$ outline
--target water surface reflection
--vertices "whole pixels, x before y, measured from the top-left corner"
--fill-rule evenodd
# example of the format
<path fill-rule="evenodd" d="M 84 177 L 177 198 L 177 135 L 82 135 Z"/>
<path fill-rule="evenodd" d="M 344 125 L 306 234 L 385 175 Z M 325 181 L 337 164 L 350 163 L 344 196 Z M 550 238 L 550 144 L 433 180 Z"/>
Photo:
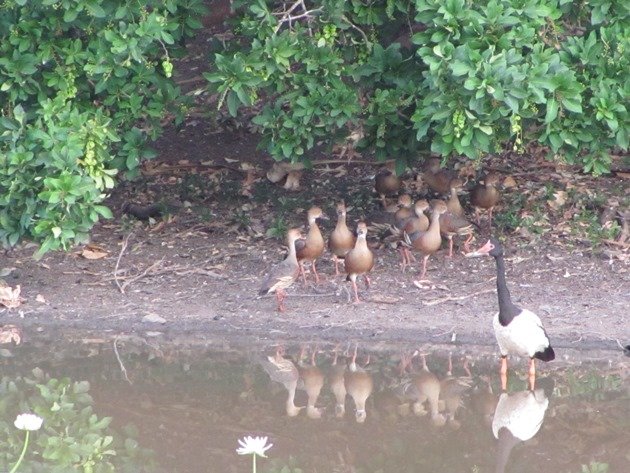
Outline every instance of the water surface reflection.
<path fill-rule="evenodd" d="M 608 472 L 625 471 L 630 458 L 630 407 L 628 391 L 629 362 L 617 353 L 570 353 L 571 360 L 546 364 L 534 392 L 527 390 L 526 373 L 511 369 L 508 393 L 500 393 L 497 358 L 492 349 L 472 347 L 421 347 L 317 343 L 268 345 L 182 341 L 164 342 L 129 337 L 115 342 L 107 339 L 57 342 L 36 339 L 4 352 L 2 377 L 9 379 L 38 368 L 49 376 L 89 381 L 98 416 L 112 416 L 115 428 L 131 423 L 138 427 L 140 446 L 153 450 L 161 472 L 250 472 L 250 460 L 236 455 L 237 439 L 247 434 L 267 435 L 275 446 L 267 453 L 269 458 L 258 463 L 260 471 L 349 472 L 484 472 L 501 471 L 582 472 L 582 465 L 608 464 Z"/>

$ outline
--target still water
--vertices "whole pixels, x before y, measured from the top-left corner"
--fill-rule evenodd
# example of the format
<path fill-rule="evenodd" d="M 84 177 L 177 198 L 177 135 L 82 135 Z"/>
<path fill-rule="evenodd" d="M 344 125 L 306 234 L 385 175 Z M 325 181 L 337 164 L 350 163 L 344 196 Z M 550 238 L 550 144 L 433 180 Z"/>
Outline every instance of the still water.
<path fill-rule="evenodd" d="M 558 360 L 540 367 L 535 391 L 526 389 L 526 359 L 510 359 L 508 393 L 501 393 L 497 358 L 493 347 L 451 346 L 399 346 L 395 344 L 308 342 L 241 342 L 128 337 L 73 337 L 69 339 L 31 338 L 18 346 L 2 345 L 0 352 L 0 472 L 9 471 L 21 451 L 24 436 L 12 426 L 19 412 L 34 412 L 44 417 L 44 427 L 32 435 L 33 442 L 19 471 L 251 472 L 251 458 L 237 455 L 238 439 L 248 435 L 268 436 L 273 446 L 257 463 L 259 472 L 366 472 L 550 472 L 597 473 L 630 472 L 630 359 L 617 352 L 586 352 L 558 349 Z"/>

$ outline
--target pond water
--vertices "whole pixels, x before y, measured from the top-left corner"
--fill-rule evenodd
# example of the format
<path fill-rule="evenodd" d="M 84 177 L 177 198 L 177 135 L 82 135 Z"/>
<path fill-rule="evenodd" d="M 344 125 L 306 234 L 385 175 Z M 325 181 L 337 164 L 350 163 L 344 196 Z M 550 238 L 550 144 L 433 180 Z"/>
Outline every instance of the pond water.
<path fill-rule="evenodd" d="M 44 428 L 36 433 L 20 471 L 71 471 L 67 465 L 85 462 L 81 454 L 56 470 L 50 466 L 82 442 L 94 449 L 90 457 L 96 472 L 103 457 L 115 466 L 116 471 L 197 472 L 251 472 L 251 458 L 237 455 L 238 439 L 248 435 L 267 436 L 273 447 L 257 463 L 259 472 L 510 472 L 630 472 L 630 359 L 617 352 L 582 352 L 558 349 L 559 360 L 539 366 L 536 390 L 526 390 L 526 359 L 510 359 L 508 392 L 501 394 L 497 357 L 493 347 L 449 346 L 399 346 L 395 344 L 309 342 L 241 342 L 125 337 L 76 337 L 70 340 L 34 338 L 16 346 L 4 345 L 1 351 L 2 380 L 0 391 L 0 471 L 8 471 L 19 455 L 23 437 L 12 427 L 16 413 L 33 410 L 44 417 Z M 104 417 L 112 417 L 111 424 L 97 425 Z M 97 441 L 111 435 L 112 444 Z"/>

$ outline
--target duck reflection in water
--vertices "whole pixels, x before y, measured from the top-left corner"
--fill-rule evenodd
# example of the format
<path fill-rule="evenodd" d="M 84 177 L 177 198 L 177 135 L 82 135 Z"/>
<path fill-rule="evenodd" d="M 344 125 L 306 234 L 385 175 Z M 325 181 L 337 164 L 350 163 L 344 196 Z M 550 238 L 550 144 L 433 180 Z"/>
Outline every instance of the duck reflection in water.
<path fill-rule="evenodd" d="M 299 372 L 292 360 L 284 357 L 284 347 L 277 347 L 275 356 L 269 356 L 260 360 L 260 363 L 266 373 L 270 376 L 271 380 L 283 384 L 287 391 L 286 408 L 286 412 L 289 417 L 294 417 L 298 415 L 302 408 L 295 406 L 294 400 L 299 378 Z"/>
<path fill-rule="evenodd" d="M 344 383 L 346 392 L 351 396 L 355 404 L 355 417 L 357 423 L 364 423 L 367 417 L 366 406 L 366 401 L 372 393 L 374 385 L 372 375 L 363 367 L 359 366 L 356 362 L 358 347 L 355 345 L 354 353 L 348 365 L 348 369 L 344 375 Z M 369 365 L 369 355 L 368 357 L 365 366 Z"/>
<path fill-rule="evenodd" d="M 304 363 L 303 359 L 306 353 L 306 349 L 304 346 L 301 350 L 298 363 L 299 378 L 297 388 L 306 392 L 307 396 L 307 405 L 306 412 L 308 417 L 312 419 L 319 419 L 322 415 L 322 410 L 316 406 L 317 401 L 324 383 L 324 375 L 322 371 L 316 364 L 316 355 L 318 350 L 317 345 L 312 352 L 310 365 Z"/>
<path fill-rule="evenodd" d="M 330 388 L 335 398 L 335 406 L 334 410 L 336 418 L 343 418 L 345 414 L 345 401 L 346 395 L 345 380 L 346 364 L 345 359 L 340 362 L 339 357 L 339 344 L 333 350 L 333 360 L 328 372 L 328 379 L 330 386 Z"/>
<path fill-rule="evenodd" d="M 551 378 L 544 378 L 539 380 L 537 389 L 509 393 L 505 392 L 500 395 L 492 423 L 492 433 L 498 440 L 496 460 L 496 473 L 502 473 L 506 471 L 506 467 L 512 450 L 518 443 L 527 441 L 535 436 L 540 431 L 549 403 L 549 398 L 553 392 L 554 383 Z"/>

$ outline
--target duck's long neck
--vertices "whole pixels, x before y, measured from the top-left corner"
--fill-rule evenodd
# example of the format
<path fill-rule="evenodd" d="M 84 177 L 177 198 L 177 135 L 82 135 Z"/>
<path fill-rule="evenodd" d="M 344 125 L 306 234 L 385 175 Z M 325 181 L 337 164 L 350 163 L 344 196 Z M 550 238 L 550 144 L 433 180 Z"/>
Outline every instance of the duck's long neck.
<path fill-rule="evenodd" d="M 432 234 L 439 233 L 440 229 L 439 218 L 440 220 L 440 214 L 436 212 L 432 212 L 434 213 L 431 213 L 430 222 L 429 228 L 428 228 L 427 232 Z"/>
<path fill-rule="evenodd" d="M 347 228 L 346 218 L 346 214 L 345 213 L 338 215 L 337 226 L 336 224 L 336 229 L 343 229 Z"/>
<path fill-rule="evenodd" d="M 450 190 L 449 203 L 450 204 L 452 208 L 456 208 L 458 211 L 461 207 L 461 204 L 458 197 L 458 192 L 456 188 L 451 188 Z"/>
<path fill-rule="evenodd" d="M 309 232 L 307 236 L 312 238 L 313 237 L 320 237 L 321 239 L 321 232 L 317 223 L 317 219 L 315 218 L 309 218 Z"/>
<path fill-rule="evenodd" d="M 499 320 L 502 325 L 507 325 L 521 310 L 513 304 L 507 285 L 505 273 L 505 265 L 503 256 L 497 256 L 495 258 L 497 270 L 497 290 L 499 306 Z"/>
<path fill-rule="evenodd" d="M 367 243 L 366 236 L 364 235 L 359 235 L 356 240 L 355 247 L 356 249 L 365 250 L 365 251 L 369 250 Z"/>
<path fill-rule="evenodd" d="M 288 254 L 287 259 L 295 260 L 297 262 L 296 250 L 295 245 L 296 239 L 290 239 L 288 242 L 289 253 Z"/>

